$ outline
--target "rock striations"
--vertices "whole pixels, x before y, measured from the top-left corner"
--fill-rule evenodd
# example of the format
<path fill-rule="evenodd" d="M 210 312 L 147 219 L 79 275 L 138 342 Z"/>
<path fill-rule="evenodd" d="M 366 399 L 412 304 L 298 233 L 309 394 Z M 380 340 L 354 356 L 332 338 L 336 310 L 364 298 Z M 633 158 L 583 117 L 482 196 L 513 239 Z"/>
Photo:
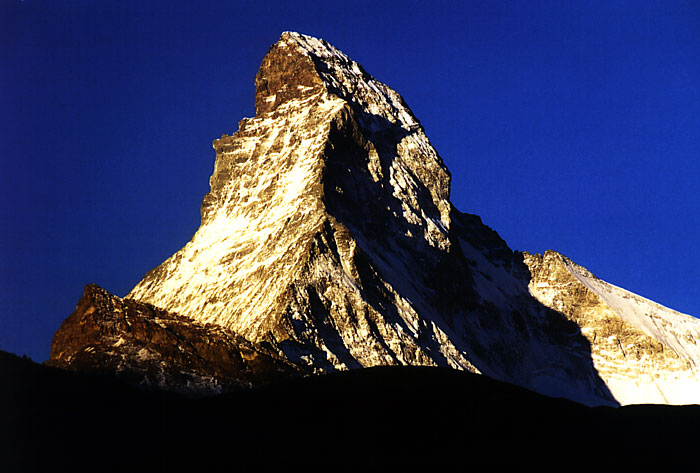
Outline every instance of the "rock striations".
<path fill-rule="evenodd" d="M 186 246 L 145 276 L 124 299 L 102 294 L 115 307 L 138 307 L 154 328 L 163 312 L 178 321 L 172 332 L 234 340 L 221 353 L 247 352 L 265 360 L 261 373 L 323 372 L 381 365 L 435 365 L 481 373 L 553 396 L 565 397 L 591 405 L 637 402 L 699 402 L 700 394 L 696 361 L 700 359 L 698 321 L 659 306 L 599 280 L 555 252 L 540 256 L 514 252 L 476 216 L 461 213 L 449 202 L 450 175 L 413 114 L 398 93 L 371 77 L 360 65 L 324 41 L 288 31 L 269 50 L 256 77 L 256 117 L 241 120 L 238 131 L 215 141 L 216 159 L 209 192 L 203 200 L 201 226 Z M 97 343 L 71 341 L 77 322 L 90 315 L 80 309 L 59 330 L 54 340 L 51 359 L 63 366 L 84 366 L 88 349 L 122 353 L 120 364 L 151 348 L 142 336 L 126 353 L 120 340 L 128 324 L 113 330 L 93 324 Z M 251 382 L 255 371 L 238 364 L 244 375 L 220 376 L 208 385 L 219 386 L 234 378 Z M 217 355 L 201 358 L 199 379 L 219 368 Z M 166 365 L 177 368 L 180 359 L 168 355 Z"/>

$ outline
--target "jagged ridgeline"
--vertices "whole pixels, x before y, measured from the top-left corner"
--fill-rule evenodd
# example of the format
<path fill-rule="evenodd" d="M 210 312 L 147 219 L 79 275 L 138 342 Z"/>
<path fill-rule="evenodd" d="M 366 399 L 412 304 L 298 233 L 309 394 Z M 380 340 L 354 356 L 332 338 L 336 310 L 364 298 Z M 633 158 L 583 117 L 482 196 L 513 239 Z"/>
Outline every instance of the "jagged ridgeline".
<path fill-rule="evenodd" d="M 552 396 L 564 397 L 591 405 L 640 402 L 683 403 L 700 401 L 698 370 L 700 322 L 603 282 L 556 252 L 541 256 L 515 252 L 476 216 L 460 212 L 450 203 L 450 174 L 416 118 L 399 94 L 372 77 L 357 63 L 323 40 L 288 31 L 267 51 L 256 77 L 256 117 L 241 120 L 238 131 L 214 141 L 216 160 L 208 194 L 203 200 L 201 225 L 188 244 L 152 271 L 122 300 L 92 287 L 55 337 L 50 362 L 58 366 L 116 372 L 151 385 L 215 391 L 287 376 L 384 365 L 440 366 L 480 373 Z M 139 330 L 132 329 L 135 320 L 147 320 Z"/>

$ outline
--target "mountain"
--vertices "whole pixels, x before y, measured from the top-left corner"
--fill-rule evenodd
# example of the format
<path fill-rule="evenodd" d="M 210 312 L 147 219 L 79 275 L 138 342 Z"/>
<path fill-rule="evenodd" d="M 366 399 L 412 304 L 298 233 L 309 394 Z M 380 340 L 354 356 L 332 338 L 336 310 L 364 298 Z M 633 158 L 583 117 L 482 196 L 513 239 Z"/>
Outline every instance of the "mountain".
<path fill-rule="evenodd" d="M 571 401 L 550 398 L 488 377 L 447 368 L 399 366 L 379 367 L 291 379 L 263 387 L 195 399 L 170 392 L 144 390 L 110 376 L 84 374 L 48 367 L 0 351 L 0 468 L 4 471 L 152 471 L 511 471 L 531 467 L 538 471 L 696 471 L 695 433 L 700 425 L 699 406 L 663 406 L 587 407 Z"/>
<path fill-rule="evenodd" d="M 243 351 L 266 361 L 259 373 L 289 376 L 388 365 L 413 365 L 447 367 L 485 375 L 542 393 L 591 405 L 614 405 L 638 402 L 682 403 L 700 401 L 696 340 L 699 321 L 661 307 L 601 281 L 562 256 L 550 251 L 543 256 L 515 252 L 477 216 L 459 212 L 450 201 L 450 174 L 418 121 L 400 95 L 368 74 L 359 64 L 325 41 L 288 31 L 269 49 L 256 76 L 256 117 L 241 120 L 238 131 L 214 141 L 216 159 L 209 192 L 203 200 L 201 225 L 188 244 L 144 277 L 124 299 L 100 292 L 119 311 L 148 319 L 148 330 L 172 334 L 180 342 L 163 344 L 130 329 L 129 323 L 91 323 L 92 312 L 79 307 L 55 335 L 50 363 L 68 367 L 135 374 L 144 384 L 166 387 L 186 379 L 192 388 L 217 391 L 257 381 L 256 369 L 238 361 L 222 371 L 218 356 L 202 356 L 201 336 L 216 339 L 230 359 L 244 359 Z M 195 345 L 186 356 L 173 356 L 191 341 Z"/>

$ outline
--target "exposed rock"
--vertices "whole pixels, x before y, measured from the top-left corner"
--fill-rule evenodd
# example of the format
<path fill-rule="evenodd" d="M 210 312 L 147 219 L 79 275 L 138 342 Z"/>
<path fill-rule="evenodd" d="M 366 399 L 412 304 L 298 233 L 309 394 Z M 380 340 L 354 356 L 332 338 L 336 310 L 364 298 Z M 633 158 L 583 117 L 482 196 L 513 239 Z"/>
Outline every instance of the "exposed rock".
<path fill-rule="evenodd" d="M 301 370 L 291 365 L 264 348 L 253 344 L 221 327 L 201 324 L 143 303 L 117 297 L 95 285 L 88 285 L 73 314 L 65 320 L 54 336 L 48 365 L 87 372 L 116 374 L 133 383 L 150 387 L 190 393 L 216 393 L 265 383 L 300 374 Z"/>

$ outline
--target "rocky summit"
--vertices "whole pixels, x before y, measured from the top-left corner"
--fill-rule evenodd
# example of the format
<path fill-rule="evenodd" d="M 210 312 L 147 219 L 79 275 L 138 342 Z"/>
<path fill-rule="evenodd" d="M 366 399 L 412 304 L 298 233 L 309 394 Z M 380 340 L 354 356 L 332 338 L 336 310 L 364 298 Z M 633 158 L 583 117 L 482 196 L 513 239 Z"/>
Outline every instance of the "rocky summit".
<path fill-rule="evenodd" d="M 450 203 L 450 173 L 424 133 L 423 128 L 399 94 L 367 73 L 359 64 L 323 40 L 288 31 L 267 51 L 256 77 L 256 117 L 240 120 L 238 131 L 215 140 L 216 159 L 208 193 L 201 206 L 201 225 L 188 244 L 144 277 L 123 300 L 93 287 L 54 337 L 50 363 L 70 368 L 99 367 L 102 371 L 128 372 L 142 383 L 163 387 L 186 386 L 193 390 L 222 390 L 274 377 L 388 365 L 442 366 L 479 373 L 551 396 L 567 398 L 590 405 L 700 402 L 700 378 L 698 374 L 700 322 L 599 280 L 589 272 L 555 252 L 538 255 L 515 252 L 477 216 L 460 212 Z M 89 301 L 96 298 L 106 302 L 91 312 Z"/>

